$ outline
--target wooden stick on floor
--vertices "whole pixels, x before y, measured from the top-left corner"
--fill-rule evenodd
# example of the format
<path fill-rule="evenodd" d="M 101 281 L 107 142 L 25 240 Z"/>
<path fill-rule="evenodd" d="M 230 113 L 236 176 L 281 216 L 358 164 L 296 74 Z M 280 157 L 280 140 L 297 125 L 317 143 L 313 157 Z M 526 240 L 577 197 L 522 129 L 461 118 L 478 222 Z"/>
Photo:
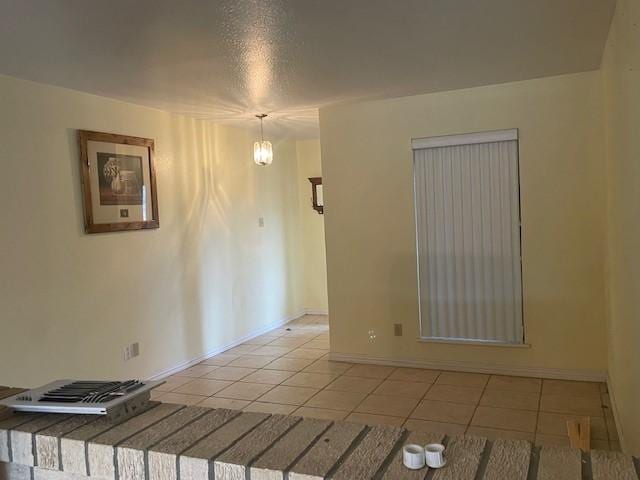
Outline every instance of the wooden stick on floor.
<path fill-rule="evenodd" d="M 579 447 L 582 451 L 586 452 L 590 451 L 590 417 L 583 417 L 580 421 L 580 442 Z"/>
<path fill-rule="evenodd" d="M 584 417 L 579 420 L 571 420 L 567 421 L 567 429 L 571 447 L 578 448 L 585 452 L 590 451 L 590 417 Z"/>

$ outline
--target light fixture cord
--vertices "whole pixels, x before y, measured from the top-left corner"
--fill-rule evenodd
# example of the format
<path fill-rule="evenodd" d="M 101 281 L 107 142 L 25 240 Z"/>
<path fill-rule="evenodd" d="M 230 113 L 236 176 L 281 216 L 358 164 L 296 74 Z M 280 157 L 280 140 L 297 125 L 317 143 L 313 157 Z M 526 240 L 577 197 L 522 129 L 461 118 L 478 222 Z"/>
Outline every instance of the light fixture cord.
<path fill-rule="evenodd" d="M 260 118 L 261 126 L 261 141 L 264 142 L 263 127 L 263 117 Z"/>

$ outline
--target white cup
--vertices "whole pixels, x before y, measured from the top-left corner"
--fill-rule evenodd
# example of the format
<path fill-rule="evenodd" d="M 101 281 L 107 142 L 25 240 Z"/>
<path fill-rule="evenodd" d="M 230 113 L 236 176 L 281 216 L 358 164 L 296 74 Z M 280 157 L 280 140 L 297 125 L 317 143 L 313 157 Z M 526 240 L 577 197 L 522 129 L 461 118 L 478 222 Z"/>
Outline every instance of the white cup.
<path fill-rule="evenodd" d="M 425 465 L 425 449 L 419 445 L 412 444 L 408 444 L 403 447 L 403 463 L 407 468 L 415 470 L 423 468 Z"/>
<path fill-rule="evenodd" d="M 441 444 L 433 443 L 435 444 L 429 444 L 424 447 L 426 464 L 428 466 L 431 468 L 440 468 L 444 466 L 447 460 L 444 457 L 444 453 L 445 447 Z"/>

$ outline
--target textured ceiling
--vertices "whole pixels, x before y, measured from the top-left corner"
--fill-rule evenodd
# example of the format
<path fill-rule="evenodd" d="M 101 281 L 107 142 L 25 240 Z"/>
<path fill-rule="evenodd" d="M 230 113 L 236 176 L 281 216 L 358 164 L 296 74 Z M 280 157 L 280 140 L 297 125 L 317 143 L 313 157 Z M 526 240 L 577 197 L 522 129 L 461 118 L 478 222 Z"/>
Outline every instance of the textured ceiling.
<path fill-rule="evenodd" d="M 203 0 L 0 0 L 0 73 L 102 95 L 185 114 L 245 126 L 257 125 L 254 113 L 271 113 L 264 126 L 273 135 L 291 135 L 299 138 L 317 135 L 317 107 L 362 99 L 392 97 L 512 81 L 598 68 L 616 0 Z"/>

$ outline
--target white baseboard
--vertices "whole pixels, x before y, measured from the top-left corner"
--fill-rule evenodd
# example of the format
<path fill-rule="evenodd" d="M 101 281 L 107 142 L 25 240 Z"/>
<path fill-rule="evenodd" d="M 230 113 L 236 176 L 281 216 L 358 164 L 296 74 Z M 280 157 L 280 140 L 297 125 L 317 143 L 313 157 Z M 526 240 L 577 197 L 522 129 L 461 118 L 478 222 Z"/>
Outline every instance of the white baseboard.
<path fill-rule="evenodd" d="M 211 357 L 219 354 L 229 349 L 239 345 L 247 341 L 264 334 L 274 329 L 282 326 L 291 321 L 304 316 L 307 312 L 303 311 L 281 320 L 262 327 L 240 338 L 197 357 L 170 368 L 157 373 L 148 378 L 148 380 L 157 380 L 173 374 L 197 364 Z"/>
<path fill-rule="evenodd" d="M 604 382 L 607 378 L 606 372 L 596 371 L 517 366 L 507 366 L 474 362 L 451 360 L 413 360 L 388 357 L 379 357 L 361 354 L 349 354 L 330 352 L 329 356 L 331 360 L 344 362 L 373 364 L 402 367 L 421 368 L 492 374 L 544 378 Z"/>
<path fill-rule="evenodd" d="M 305 309 L 305 314 L 310 315 L 328 315 L 328 313 L 329 313 L 327 309 Z"/>
<path fill-rule="evenodd" d="M 619 439 L 620 446 L 622 451 L 625 452 L 626 450 L 626 446 L 624 438 L 624 432 L 622 423 L 621 423 L 614 392 L 612 385 L 611 379 L 609 375 L 607 375 L 607 381 L 606 379 L 608 393 L 611 405 L 611 409 L 615 424 Z"/>

